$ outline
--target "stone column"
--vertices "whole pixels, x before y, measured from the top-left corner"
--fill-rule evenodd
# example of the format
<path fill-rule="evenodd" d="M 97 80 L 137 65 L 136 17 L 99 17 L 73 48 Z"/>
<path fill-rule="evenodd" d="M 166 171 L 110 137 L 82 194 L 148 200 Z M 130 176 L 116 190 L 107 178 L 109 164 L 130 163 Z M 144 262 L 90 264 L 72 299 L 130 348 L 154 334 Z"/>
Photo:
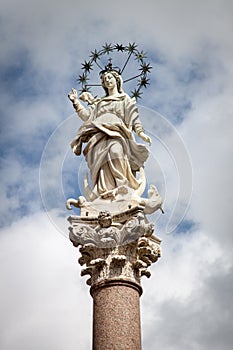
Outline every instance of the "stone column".
<path fill-rule="evenodd" d="M 91 277 L 87 280 L 87 284 L 91 286 L 90 291 L 93 298 L 93 350 L 141 350 L 140 310 L 139 299 L 142 293 L 141 278 L 144 275 L 150 278 L 150 273 L 148 267 L 153 263 L 157 261 L 161 254 L 160 247 L 161 240 L 157 237 L 153 235 L 154 225 L 148 222 L 143 211 L 143 207 L 138 206 L 116 215 L 112 215 L 107 211 L 99 213 L 98 217 L 71 216 L 68 220 L 71 224 L 70 231 L 70 239 L 74 246 L 80 246 L 81 257 L 79 259 L 79 263 L 85 266 L 81 273 L 82 276 L 87 275 Z"/>
<path fill-rule="evenodd" d="M 104 283 L 97 287 L 91 288 L 91 294 L 93 298 L 93 350 L 114 350 L 112 349 L 124 350 L 128 349 L 141 350 L 140 309 L 139 300 L 141 289 L 126 281 L 117 280 Z"/>

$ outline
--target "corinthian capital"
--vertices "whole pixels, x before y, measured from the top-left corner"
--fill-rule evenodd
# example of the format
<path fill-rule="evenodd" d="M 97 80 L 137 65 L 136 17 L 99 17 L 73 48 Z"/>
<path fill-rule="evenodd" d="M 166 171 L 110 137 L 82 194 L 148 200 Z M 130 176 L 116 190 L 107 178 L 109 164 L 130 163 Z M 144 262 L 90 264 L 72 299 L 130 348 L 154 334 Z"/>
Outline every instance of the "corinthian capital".
<path fill-rule="evenodd" d="M 156 261 L 161 256 L 160 239 L 153 234 L 154 229 L 154 225 L 147 220 L 142 207 L 138 206 L 116 215 L 112 215 L 106 211 L 101 211 L 97 217 L 70 216 L 68 219 L 71 225 L 69 229 L 70 231 L 70 239 L 74 246 L 80 246 L 79 250 L 81 254 L 79 261 L 80 265 L 85 267 L 82 270 L 81 275 L 91 275 L 86 284 L 91 286 L 95 286 L 105 281 L 123 280 L 132 282 L 140 285 L 140 280 L 143 275 L 150 277 L 149 266 Z"/>

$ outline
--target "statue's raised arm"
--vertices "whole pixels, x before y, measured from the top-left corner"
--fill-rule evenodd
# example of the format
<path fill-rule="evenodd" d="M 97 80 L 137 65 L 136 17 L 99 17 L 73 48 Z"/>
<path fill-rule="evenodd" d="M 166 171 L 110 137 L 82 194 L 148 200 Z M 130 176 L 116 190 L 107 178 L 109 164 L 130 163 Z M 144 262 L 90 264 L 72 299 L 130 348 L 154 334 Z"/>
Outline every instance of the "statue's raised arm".
<path fill-rule="evenodd" d="M 74 109 L 82 120 L 85 121 L 89 118 L 90 112 L 86 109 L 85 109 L 81 103 L 80 104 L 79 98 L 82 99 L 84 102 L 88 102 L 92 100 L 93 98 L 93 96 L 89 93 L 85 92 L 80 95 L 80 96 L 78 99 L 78 94 L 76 89 L 72 88 L 72 90 L 68 95 L 68 97 L 73 104 Z"/>

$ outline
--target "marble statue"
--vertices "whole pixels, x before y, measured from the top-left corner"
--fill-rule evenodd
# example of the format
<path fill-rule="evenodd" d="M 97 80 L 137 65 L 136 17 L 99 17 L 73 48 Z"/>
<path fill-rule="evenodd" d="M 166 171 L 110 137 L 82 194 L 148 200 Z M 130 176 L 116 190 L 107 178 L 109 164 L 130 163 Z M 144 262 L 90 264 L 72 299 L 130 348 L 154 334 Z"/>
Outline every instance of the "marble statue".
<path fill-rule="evenodd" d="M 100 196 L 106 198 L 112 195 L 114 190 L 120 186 L 124 185 L 136 190 L 140 187 L 140 181 L 136 177 L 136 172 L 143 168 L 145 162 L 148 157 L 149 153 L 145 145 L 139 144 L 134 140 L 133 131 L 144 141 L 151 143 L 150 137 L 145 134 L 140 121 L 137 107 L 134 99 L 130 98 L 122 89 L 122 79 L 118 72 L 111 70 L 102 73 L 101 77 L 102 85 L 105 91 L 105 97 L 94 99 L 90 93 L 84 92 L 79 98 L 90 102 L 89 109 L 84 108 L 79 100 L 75 89 L 68 95 L 78 115 L 84 122 L 80 128 L 76 137 L 71 144 L 73 151 L 76 155 L 80 155 L 82 147 L 86 144 L 83 150 L 90 172 L 92 184 L 92 190 L 90 198 L 92 200 Z"/>
<path fill-rule="evenodd" d="M 95 98 L 88 92 L 83 92 L 79 97 L 77 92 L 74 88 L 68 95 L 78 116 L 83 120 L 83 124 L 79 129 L 75 139 L 71 142 L 71 146 L 75 155 L 81 155 L 82 149 L 90 172 L 92 186 L 89 185 L 87 177 L 84 180 L 84 187 L 85 195 L 88 201 L 92 202 L 98 198 L 105 199 L 111 199 L 116 198 L 116 194 L 125 192 L 130 193 L 130 197 L 140 196 L 145 189 L 146 183 L 144 171 L 144 165 L 149 155 L 149 151 L 145 145 L 136 142 L 133 132 L 137 134 L 141 139 L 151 145 L 151 138 L 145 133 L 140 120 L 136 101 L 123 91 L 121 75 L 116 70 L 107 69 L 101 73 L 101 83 L 106 95 L 100 98 Z M 69 210 L 72 205 L 79 207 L 85 206 L 86 200 L 82 195 L 78 200 L 70 199 L 66 202 Z M 155 197 L 156 204 L 161 208 L 161 199 L 158 194 L 157 189 L 152 185 L 149 191 L 149 197 Z M 153 204 L 150 199 L 146 200 L 144 198 L 140 203 L 157 210 L 159 207 Z M 88 102 L 89 108 L 87 109 L 81 104 L 80 100 Z M 138 171 L 140 175 L 139 178 L 135 177 Z"/>

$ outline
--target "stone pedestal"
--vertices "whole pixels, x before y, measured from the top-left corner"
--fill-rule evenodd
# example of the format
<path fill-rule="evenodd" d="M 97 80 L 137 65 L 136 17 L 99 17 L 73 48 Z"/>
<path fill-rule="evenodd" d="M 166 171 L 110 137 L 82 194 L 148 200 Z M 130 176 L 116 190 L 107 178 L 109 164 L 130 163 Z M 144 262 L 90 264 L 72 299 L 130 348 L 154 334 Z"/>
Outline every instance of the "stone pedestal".
<path fill-rule="evenodd" d="M 109 212 L 105 211 L 101 211 L 98 216 L 69 216 L 70 225 L 70 239 L 75 247 L 80 246 L 81 257 L 79 259 L 79 263 L 84 267 L 81 273 L 82 276 L 87 275 L 91 276 L 87 280 L 87 284 L 91 286 L 90 292 L 93 298 L 93 350 L 141 350 L 140 312 L 139 299 L 142 293 L 141 278 L 144 275 L 150 278 L 150 273 L 148 267 L 158 259 L 161 253 L 160 246 L 161 240 L 157 237 L 153 235 L 154 225 L 148 221 L 144 213 L 144 207 L 136 206 L 123 212 L 113 215 Z"/>

